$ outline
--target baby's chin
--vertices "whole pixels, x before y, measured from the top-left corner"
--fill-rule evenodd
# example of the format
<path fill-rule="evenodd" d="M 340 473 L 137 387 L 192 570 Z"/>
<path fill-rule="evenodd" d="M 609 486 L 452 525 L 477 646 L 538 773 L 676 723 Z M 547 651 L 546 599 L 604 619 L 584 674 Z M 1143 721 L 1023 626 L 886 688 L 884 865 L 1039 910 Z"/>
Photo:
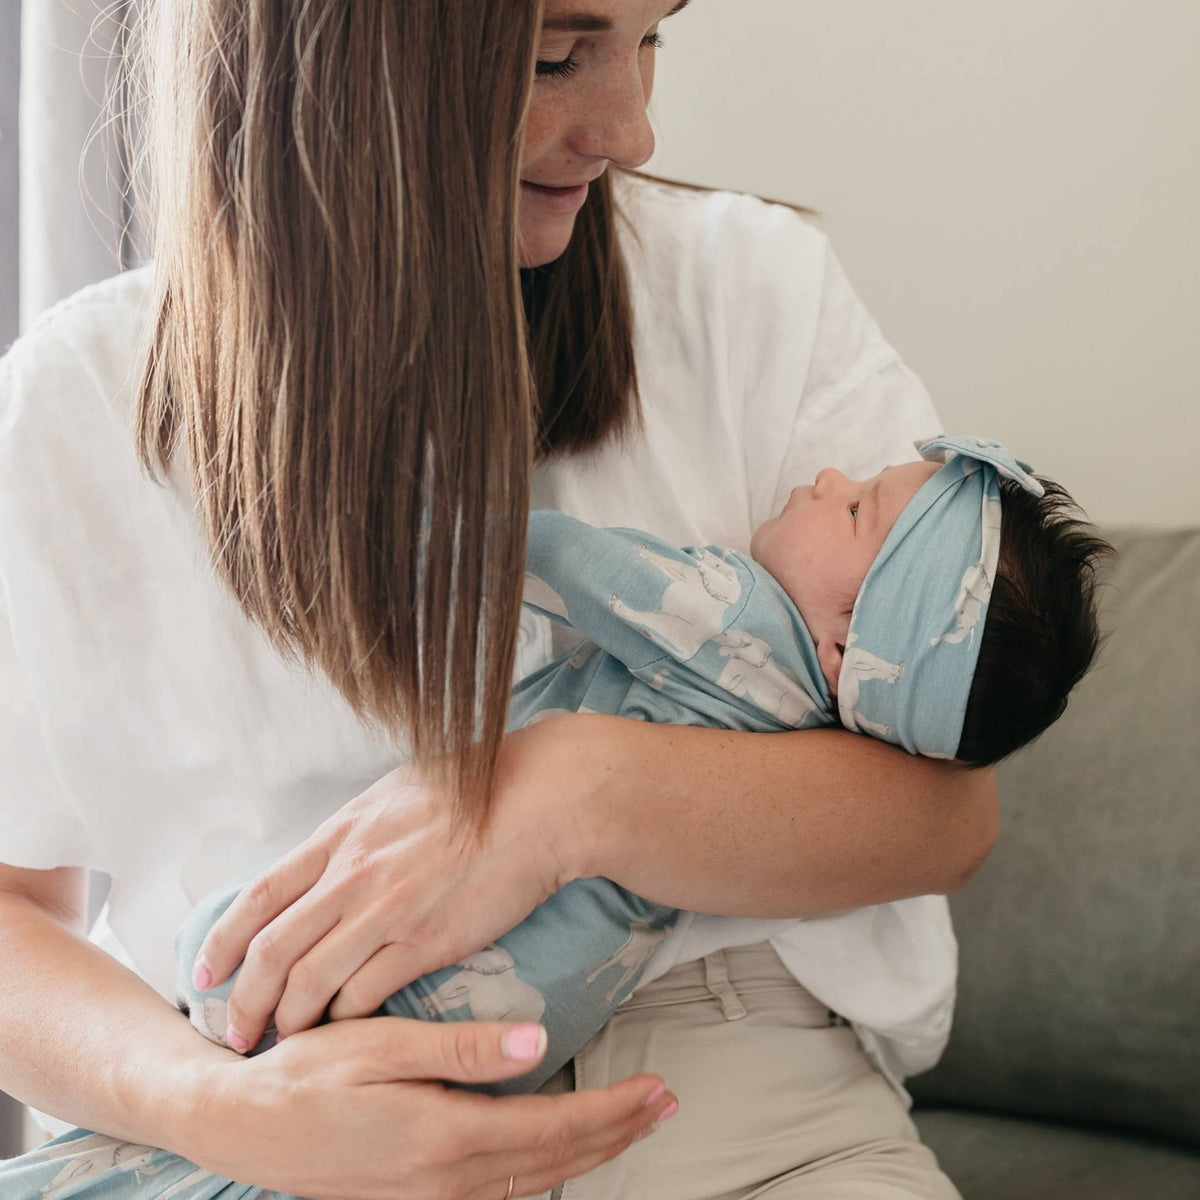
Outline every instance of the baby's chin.
<path fill-rule="evenodd" d="M 761 544 L 761 535 L 766 526 L 771 521 L 767 521 L 754 530 L 751 536 L 749 550 L 749 556 L 756 561 L 761 561 L 759 557 L 759 552 Z"/>

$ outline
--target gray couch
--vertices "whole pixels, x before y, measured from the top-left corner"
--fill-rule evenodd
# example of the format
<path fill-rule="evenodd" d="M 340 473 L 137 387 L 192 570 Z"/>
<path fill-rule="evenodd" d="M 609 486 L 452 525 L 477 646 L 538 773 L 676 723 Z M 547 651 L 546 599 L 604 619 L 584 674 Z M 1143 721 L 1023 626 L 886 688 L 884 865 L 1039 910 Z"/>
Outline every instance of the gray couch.
<path fill-rule="evenodd" d="M 993 853 L 969 886 L 950 899 L 960 946 L 960 987 L 955 1026 L 945 1058 L 933 1071 L 910 1081 L 919 1129 L 968 1200 L 1200 1200 L 1200 727 L 1200 529 L 1173 533 L 1127 532 L 1110 535 L 1121 554 L 1102 591 L 1102 619 L 1110 639 L 1062 718 L 1044 737 L 999 768 L 1002 832 Z"/>

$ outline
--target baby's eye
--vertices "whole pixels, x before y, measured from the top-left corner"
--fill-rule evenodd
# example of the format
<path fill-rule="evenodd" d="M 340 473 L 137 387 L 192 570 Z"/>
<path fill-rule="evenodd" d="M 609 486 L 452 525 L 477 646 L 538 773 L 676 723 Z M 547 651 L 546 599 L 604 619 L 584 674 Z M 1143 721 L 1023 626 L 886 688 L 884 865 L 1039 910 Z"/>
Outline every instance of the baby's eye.
<path fill-rule="evenodd" d="M 848 510 L 852 518 L 856 521 L 859 507 L 858 501 L 849 506 Z"/>

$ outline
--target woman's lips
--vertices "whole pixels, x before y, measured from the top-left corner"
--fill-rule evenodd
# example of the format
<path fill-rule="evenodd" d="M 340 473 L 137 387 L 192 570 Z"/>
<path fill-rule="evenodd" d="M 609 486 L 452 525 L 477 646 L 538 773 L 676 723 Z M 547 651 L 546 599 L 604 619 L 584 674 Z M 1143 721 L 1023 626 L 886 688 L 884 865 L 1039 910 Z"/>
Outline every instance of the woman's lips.
<path fill-rule="evenodd" d="M 589 187 L 588 182 L 568 187 L 552 187 L 521 180 L 522 195 L 527 196 L 549 211 L 560 213 L 571 213 L 581 207 L 587 198 Z"/>

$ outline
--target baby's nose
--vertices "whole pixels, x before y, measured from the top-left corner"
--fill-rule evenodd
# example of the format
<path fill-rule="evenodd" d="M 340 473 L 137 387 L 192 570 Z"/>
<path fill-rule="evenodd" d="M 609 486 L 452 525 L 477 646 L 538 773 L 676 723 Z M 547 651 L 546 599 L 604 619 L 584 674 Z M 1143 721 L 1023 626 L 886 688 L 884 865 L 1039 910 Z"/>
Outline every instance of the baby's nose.
<path fill-rule="evenodd" d="M 835 486 L 840 480 L 844 479 L 840 471 L 832 467 L 826 467 L 818 472 L 814 484 L 814 494 L 819 490 L 823 490 Z"/>

